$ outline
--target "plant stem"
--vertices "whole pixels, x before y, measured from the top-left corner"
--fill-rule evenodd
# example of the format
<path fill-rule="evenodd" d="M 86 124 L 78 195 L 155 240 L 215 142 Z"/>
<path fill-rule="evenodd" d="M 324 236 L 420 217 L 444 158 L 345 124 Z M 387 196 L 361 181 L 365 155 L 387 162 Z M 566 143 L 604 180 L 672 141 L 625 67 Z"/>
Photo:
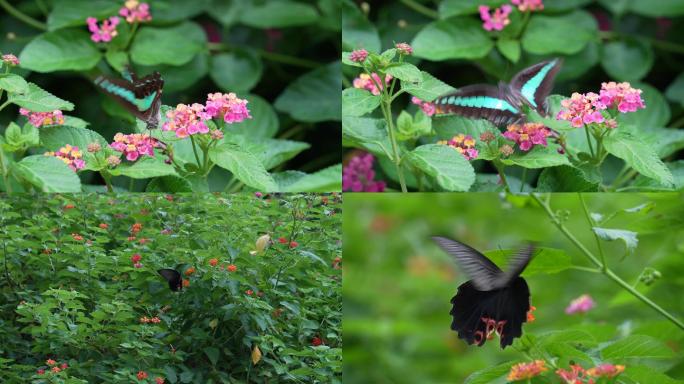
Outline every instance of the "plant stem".
<path fill-rule="evenodd" d="M 0 7 L 4 8 L 8 13 L 17 19 L 27 24 L 43 31 L 47 30 L 47 25 L 27 15 L 15 8 L 11 5 L 5 0 L 0 0 Z"/>
<path fill-rule="evenodd" d="M 545 211 L 556 227 L 593 263 L 599 268 L 602 273 L 631 294 L 655 310 L 681 329 L 684 330 L 684 324 L 668 312 L 639 292 L 618 276 L 611 270 L 607 268 L 602 268 L 601 262 L 580 242 L 576 239 L 562 223 L 558 217 L 553 213 L 548 203 L 542 201 L 537 194 L 532 193 L 531 196 Z"/>
<path fill-rule="evenodd" d="M 111 184 L 111 178 L 109 174 L 106 170 L 102 170 L 100 173 L 105 182 L 107 189 L 108 192 L 111 193 L 113 192 L 113 188 Z"/>
<path fill-rule="evenodd" d="M 511 192 L 511 190 L 505 175 L 504 169 L 505 171 L 505 166 L 499 162 L 498 161 L 494 161 L 494 165 L 504 185 L 505 189 L 505 191 L 510 192 Z"/>
<path fill-rule="evenodd" d="M 6 106 L 10 104 L 10 102 L 8 99 L 6 102 L 1 105 L 0 106 L 0 111 L 2 111 Z"/>
<path fill-rule="evenodd" d="M 524 188 L 525 181 L 527 173 L 527 168 L 523 168 L 521 179 L 521 183 L 519 191 L 521 193 L 523 192 Z"/>
<path fill-rule="evenodd" d="M 135 22 L 132 27 L 129 35 L 125 45 L 124 50 L 127 50 L 129 47 L 133 39 L 138 27 L 139 23 L 137 22 Z"/>
<path fill-rule="evenodd" d="M 400 0 L 401 3 L 417 12 L 434 19 L 439 19 L 439 14 L 438 12 L 419 3 L 413 0 Z"/>
<path fill-rule="evenodd" d="M 200 168 L 202 167 L 202 163 L 200 160 L 196 147 L 196 143 L 194 138 L 191 134 L 190 136 L 194 156 L 196 160 L 198 168 Z"/>
<path fill-rule="evenodd" d="M 593 223 L 582 193 L 578 193 L 579 199 L 585 213 L 585 216 L 595 238 L 599 252 L 601 260 L 602 266 L 602 271 L 605 271 L 607 268 L 607 266 L 602 248 L 600 239 L 597 234 L 593 230 L 594 225 Z"/>
<path fill-rule="evenodd" d="M 406 193 L 407 189 L 402 169 L 400 164 L 401 160 L 399 154 L 398 147 L 394 133 L 394 126 L 392 117 L 391 112 L 391 106 L 389 102 L 383 102 L 383 105 L 382 109 L 386 120 L 388 124 L 388 128 L 389 136 L 392 147 L 394 162 L 396 167 L 399 180 L 402 192 Z"/>
<path fill-rule="evenodd" d="M 595 156 L 593 148 L 591 141 L 591 137 L 587 127 L 584 128 L 585 132 L 587 141 L 590 151 L 592 158 L 595 158 Z"/>

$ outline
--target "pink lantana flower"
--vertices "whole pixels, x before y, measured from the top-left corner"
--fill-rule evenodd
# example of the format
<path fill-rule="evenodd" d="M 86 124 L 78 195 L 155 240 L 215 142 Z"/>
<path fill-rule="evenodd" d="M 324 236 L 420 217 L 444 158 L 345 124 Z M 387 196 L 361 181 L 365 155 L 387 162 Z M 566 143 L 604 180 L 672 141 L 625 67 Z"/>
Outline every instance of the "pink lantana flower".
<path fill-rule="evenodd" d="M 195 134 L 209 133 L 209 129 L 205 122 L 207 120 L 211 118 L 205 111 L 205 107 L 197 102 L 191 105 L 178 104 L 175 110 L 168 111 L 166 114 L 168 121 L 162 125 L 162 130 L 167 131 L 172 131 L 176 133 L 176 137 L 181 138 L 185 138 Z"/>
<path fill-rule="evenodd" d="M 424 101 L 414 96 L 411 100 L 412 103 L 418 105 L 425 114 L 430 117 L 434 115 L 436 113 L 436 109 L 435 104 L 434 104 L 430 102 Z"/>
<path fill-rule="evenodd" d="M 616 365 L 605 363 L 607 364 L 601 364 L 593 368 L 587 369 L 587 374 L 593 377 L 599 377 L 613 378 L 615 377 L 624 371 L 625 367 L 624 365 Z"/>
<path fill-rule="evenodd" d="M 573 300 L 565 310 L 565 314 L 585 313 L 594 308 L 595 304 L 591 296 L 585 294 Z"/>
<path fill-rule="evenodd" d="M 11 54 L 5 54 L 1 56 L 3 63 L 13 66 L 17 66 L 20 64 L 19 60 L 15 55 Z"/>
<path fill-rule="evenodd" d="M 579 128 L 586 124 L 595 123 L 601 123 L 605 120 L 601 111 L 606 109 L 606 105 L 601 101 L 600 96 L 592 92 L 585 94 L 581 94 L 574 92 L 569 99 L 565 99 L 561 101 L 562 110 L 557 114 L 556 119 L 569 121 L 573 127 Z"/>
<path fill-rule="evenodd" d="M 511 0 L 512 4 L 517 6 L 519 11 L 523 12 L 530 11 L 543 10 L 544 6 L 542 0 Z"/>
<path fill-rule="evenodd" d="M 547 138 L 552 132 L 541 123 L 527 123 L 523 124 L 512 124 L 507 127 L 507 131 L 502 134 L 507 139 L 515 142 L 521 150 L 526 152 L 533 148 L 536 145 L 541 145 L 545 147 L 548 145 L 546 137 Z"/>
<path fill-rule="evenodd" d="M 359 77 L 355 78 L 353 82 L 353 87 L 361 89 L 365 89 L 369 91 L 374 95 L 379 95 L 383 88 L 383 83 L 379 76 L 375 73 L 371 74 L 373 76 L 363 73 L 359 75 Z M 388 84 L 392 79 L 391 75 L 387 74 L 385 78 L 385 83 Z"/>
<path fill-rule="evenodd" d="M 91 38 L 95 43 L 104 42 L 108 42 L 118 35 L 116 28 L 120 21 L 119 17 L 113 16 L 108 19 L 103 20 L 102 25 L 98 27 L 97 19 L 92 17 L 86 19 L 89 30 L 92 33 Z"/>
<path fill-rule="evenodd" d="M 607 107 L 610 108 L 616 107 L 620 113 L 634 112 L 638 109 L 644 109 L 645 105 L 641 97 L 642 90 L 633 88 L 631 87 L 630 83 L 626 82 L 619 83 L 613 82 L 604 82 L 602 85 L 599 96 L 600 101 Z"/>
<path fill-rule="evenodd" d="M 48 156 L 52 156 L 57 158 L 61 160 L 71 168 L 75 172 L 85 167 L 85 162 L 82 158 L 82 153 L 78 147 L 67 144 L 55 152 L 47 152 L 43 155 Z"/>
<path fill-rule="evenodd" d="M 248 101 L 237 97 L 236 94 L 232 92 L 228 94 L 217 93 L 209 94 L 208 97 L 205 108 L 206 114 L 211 118 L 218 116 L 223 118 L 224 121 L 229 124 L 242 122 L 246 119 L 251 119 L 250 111 L 247 107 Z"/>
<path fill-rule="evenodd" d="M 24 108 L 20 108 L 20 114 L 27 117 L 30 124 L 36 127 L 46 126 L 51 125 L 60 125 L 64 124 L 64 118 L 62 113 L 59 109 L 52 112 L 32 112 Z"/>
<path fill-rule="evenodd" d="M 480 16 L 483 21 L 483 28 L 488 31 L 496 30 L 499 31 L 501 30 L 510 23 L 510 19 L 508 17 L 512 10 L 512 6 L 506 4 L 499 7 L 501 8 L 496 8 L 492 15 L 490 12 L 490 7 L 483 5 L 479 6 L 478 8 Z"/>
<path fill-rule="evenodd" d="M 110 144 L 110 147 L 119 152 L 123 153 L 128 161 L 136 161 L 141 156 L 146 155 L 154 158 L 154 147 L 161 147 L 161 144 L 155 139 L 146 134 L 140 134 L 140 133 L 125 135 L 121 133 L 117 133 L 114 137 L 114 142 Z"/>
<path fill-rule="evenodd" d="M 137 22 L 147 22 L 152 20 L 149 10 L 149 4 L 145 3 L 141 3 L 137 0 L 127 0 L 124 7 L 119 10 L 119 15 L 125 18 L 128 23 L 131 24 Z"/>
<path fill-rule="evenodd" d="M 343 191 L 360 192 L 383 192 L 385 188 L 385 181 L 375 181 L 375 172 L 373 168 L 374 156 L 369 153 L 362 152 L 352 158 L 343 169 Z"/>
<path fill-rule="evenodd" d="M 409 44 L 405 43 L 401 42 L 403 43 L 399 43 L 395 44 L 395 47 L 400 54 L 405 55 L 410 55 L 413 53 L 413 49 Z"/>
<path fill-rule="evenodd" d="M 364 49 L 358 49 L 360 50 L 355 50 L 350 53 L 349 59 L 353 62 L 361 63 L 361 62 L 365 61 L 368 56 L 368 51 Z"/>
<path fill-rule="evenodd" d="M 442 140 L 437 142 L 437 144 L 447 145 L 455 149 L 464 156 L 466 160 L 470 160 L 474 159 L 478 157 L 479 153 L 475 146 L 476 143 L 474 139 L 471 135 L 458 134 L 449 140 Z"/>

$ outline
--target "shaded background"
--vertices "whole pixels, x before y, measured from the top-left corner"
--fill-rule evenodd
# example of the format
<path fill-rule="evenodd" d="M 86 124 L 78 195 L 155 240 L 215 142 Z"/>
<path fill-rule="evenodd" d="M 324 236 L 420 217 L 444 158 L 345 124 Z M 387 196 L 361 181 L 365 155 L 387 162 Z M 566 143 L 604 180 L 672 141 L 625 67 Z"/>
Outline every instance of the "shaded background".
<path fill-rule="evenodd" d="M 565 250 L 576 266 L 591 266 L 583 254 L 556 229 L 541 208 L 526 197 L 502 197 L 497 194 L 349 194 L 345 195 L 343 308 L 344 314 L 344 383 L 461 383 L 470 373 L 507 361 L 527 361 L 526 357 L 517 350 L 520 339 L 511 347 L 501 350 L 496 339 L 480 348 L 466 345 L 451 329 L 450 301 L 458 286 L 468 279 L 456 266 L 452 259 L 430 241 L 432 235 L 444 235 L 466 243 L 481 251 L 516 248 L 528 241 L 540 242 L 540 246 Z M 524 335 L 554 330 L 578 329 L 589 333 L 601 342 L 630 334 L 648 335 L 661 340 L 680 357 L 651 362 L 672 377 L 684 380 L 684 361 L 681 356 L 684 332 L 633 297 L 603 275 L 571 269 L 554 274 L 529 274 L 530 268 L 523 274 L 530 287 L 532 305 L 536 306 L 536 321 L 523 325 Z M 684 284 L 684 194 L 594 194 L 585 196 L 590 212 L 616 216 L 601 226 L 638 232 L 639 245 L 634 254 L 625 256 L 625 248 L 621 242 L 604 242 L 603 246 L 609 266 L 628 283 L 635 283 L 644 267 L 653 267 L 662 273 L 662 277 L 649 287 L 640 282 L 636 288 L 680 319 L 684 318 L 684 305 L 681 294 Z M 596 244 L 576 194 L 552 194 L 551 208 L 569 213 L 565 226 L 595 254 Z M 583 294 L 591 294 L 597 306 L 585 315 L 565 315 L 564 310 L 571 300 Z M 623 210 L 651 203 L 652 207 L 631 214 Z"/>

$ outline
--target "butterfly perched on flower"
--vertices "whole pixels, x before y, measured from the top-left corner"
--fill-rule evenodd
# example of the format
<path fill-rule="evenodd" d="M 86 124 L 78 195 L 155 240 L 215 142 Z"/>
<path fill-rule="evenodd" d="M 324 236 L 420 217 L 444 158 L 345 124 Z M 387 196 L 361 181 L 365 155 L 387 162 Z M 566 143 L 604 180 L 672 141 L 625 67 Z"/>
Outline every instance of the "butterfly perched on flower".
<path fill-rule="evenodd" d="M 171 269 L 159 269 L 158 272 L 168 283 L 169 287 L 172 291 L 177 291 L 182 290 L 182 279 L 181 275 L 177 270 Z"/>
<path fill-rule="evenodd" d="M 160 117 L 161 98 L 164 82 L 159 72 L 155 72 L 140 79 L 129 67 L 126 67 L 122 73 L 123 79 L 116 79 L 100 76 L 95 79 L 95 84 L 122 105 L 136 117 L 145 122 L 148 129 L 153 129 L 158 127 L 161 116 Z"/>
<path fill-rule="evenodd" d="M 457 294 L 451 299 L 452 307 L 450 313 L 453 318 L 451 329 L 458 332 L 458 337 L 470 344 L 481 346 L 489 339 L 493 338 L 495 334 L 499 335 L 501 348 L 511 345 L 514 339 L 522 335 L 522 326 L 528 319 L 527 314 L 530 309 L 530 291 L 525 279 L 520 276 L 532 258 L 535 248 L 530 244 L 512 256 L 508 269 L 505 273 L 480 252 L 460 242 L 442 237 L 433 237 L 434 241 L 446 252 L 452 256 L 470 279 L 458 287 Z"/>
<path fill-rule="evenodd" d="M 485 84 L 480 84 L 465 86 L 452 93 L 437 98 L 434 102 L 437 114 L 455 114 L 470 118 L 485 119 L 497 126 L 502 126 L 527 121 L 522 107 L 527 106 L 543 116 L 547 115 L 548 107 L 545 101 L 553 87 L 554 78 L 561 68 L 562 60 L 558 59 L 553 59 L 544 61 L 524 69 L 515 75 L 510 83 L 501 82 L 496 86 Z"/>

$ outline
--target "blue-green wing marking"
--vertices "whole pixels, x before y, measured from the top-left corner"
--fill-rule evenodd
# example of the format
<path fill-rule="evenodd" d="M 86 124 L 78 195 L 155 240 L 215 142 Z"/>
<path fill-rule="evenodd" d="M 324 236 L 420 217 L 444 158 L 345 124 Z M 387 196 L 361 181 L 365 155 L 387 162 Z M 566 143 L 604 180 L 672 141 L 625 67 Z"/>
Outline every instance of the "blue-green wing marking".
<path fill-rule="evenodd" d="M 543 66 L 530 80 L 529 80 L 524 84 L 521 90 L 522 95 L 536 108 L 537 104 L 534 99 L 535 97 L 535 93 L 542 81 L 546 76 L 551 69 L 555 64 L 555 60 Z"/>
<path fill-rule="evenodd" d="M 157 94 L 157 90 L 142 98 L 136 98 L 133 91 L 104 78 L 98 78 L 96 82 L 102 89 L 111 94 L 117 96 L 131 104 L 138 110 L 142 112 L 150 108 Z"/>
<path fill-rule="evenodd" d="M 553 86 L 553 81 L 557 73 L 560 69 L 561 59 L 553 59 L 553 60 L 542 62 L 527 68 L 518 73 L 511 81 L 512 88 L 519 91 L 522 96 L 536 109 L 540 112 L 544 112 L 542 107 Z"/>
<path fill-rule="evenodd" d="M 463 87 L 454 93 L 443 96 L 435 100 L 436 109 L 438 114 L 454 114 L 469 118 L 480 119 L 486 119 L 498 126 L 506 125 L 519 120 L 521 117 L 519 106 L 515 105 L 505 97 L 504 91 L 509 88 L 506 86 L 497 87 L 490 85 L 479 84 Z"/>
<path fill-rule="evenodd" d="M 519 111 L 508 102 L 502 99 L 486 96 L 469 96 L 465 97 L 453 96 L 439 98 L 436 103 L 443 105 L 450 105 L 473 108 L 486 108 L 504 111 L 509 111 L 512 113 L 519 113 Z"/>

